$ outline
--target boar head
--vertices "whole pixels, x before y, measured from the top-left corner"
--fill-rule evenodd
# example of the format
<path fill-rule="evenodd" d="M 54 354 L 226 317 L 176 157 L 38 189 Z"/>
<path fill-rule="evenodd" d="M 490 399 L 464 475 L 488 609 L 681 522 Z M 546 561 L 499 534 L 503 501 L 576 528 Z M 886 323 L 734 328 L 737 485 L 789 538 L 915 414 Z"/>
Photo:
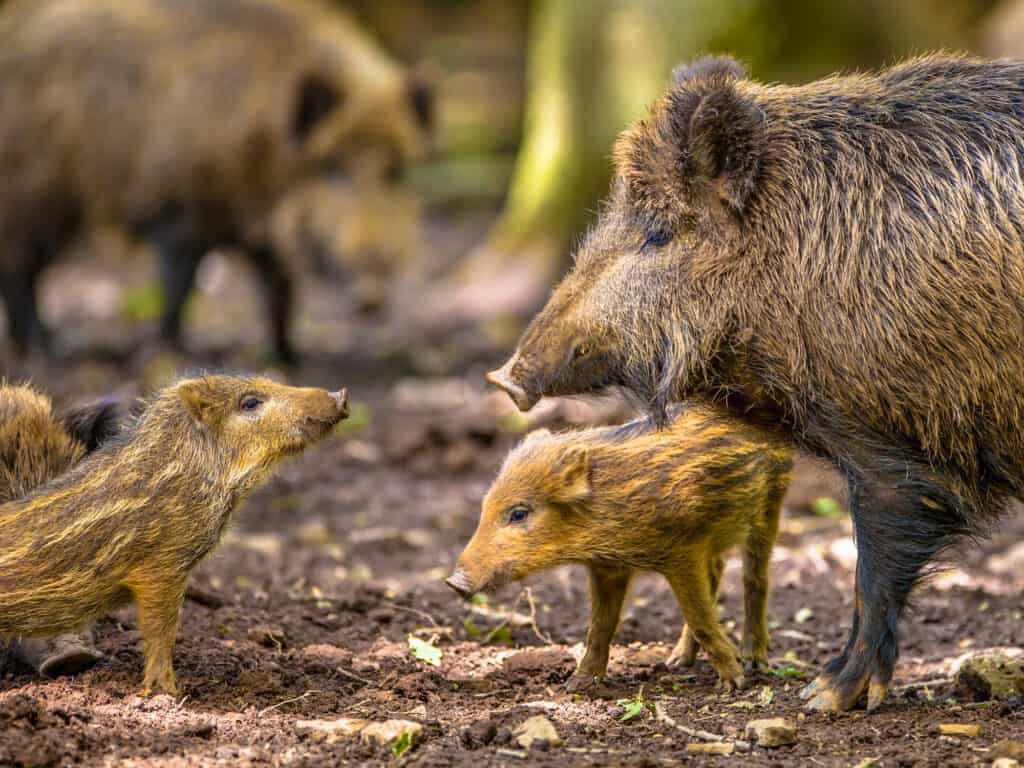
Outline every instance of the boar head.
<path fill-rule="evenodd" d="M 542 396 L 596 393 L 619 386 L 638 397 L 656 416 L 663 416 L 666 405 L 707 383 L 707 375 L 726 338 L 738 323 L 737 308 L 743 301 L 743 270 L 751 271 L 741 258 L 760 163 L 765 121 L 750 92 L 759 86 L 740 80 L 740 67 L 730 59 L 709 58 L 677 71 L 676 85 L 653 106 L 650 116 L 619 137 L 615 152 L 617 171 L 610 200 L 576 253 L 575 264 L 524 333 L 513 356 L 501 368 L 488 374 L 488 380 L 506 391 L 521 410 L 529 410 Z"/>
<path fill-rule="evenodd" d="M 455 572 L 445 582 L 463 597 L 495 589 L 510 581 L 522 579 L 531 573 L 565 563 L 578 562 L 587 550 L 587 537 L 582 510 L 591 494 L 589 457 L 586 446 L 573 443 L 565 444 L 545 430 L 537 430 L 509 455 L 499 475 L 485 497 L 477 530 L 459 558 Z"/>

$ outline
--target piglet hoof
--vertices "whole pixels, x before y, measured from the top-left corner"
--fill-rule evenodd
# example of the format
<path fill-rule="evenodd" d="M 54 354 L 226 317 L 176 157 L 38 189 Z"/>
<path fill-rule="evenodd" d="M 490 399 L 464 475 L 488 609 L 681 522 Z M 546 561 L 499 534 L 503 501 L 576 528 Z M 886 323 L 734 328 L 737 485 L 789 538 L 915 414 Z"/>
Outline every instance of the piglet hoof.
<path fill-rule="evenodd" d="M 751 657 L 745 659 L 743 664 L 744 672 L 747 674 L 755 674 L 766 671 L 769 666 L 767 658 L 759 658 Z"/>
<path fill-rule="evenodd" d="M 717 670 L 719 677 L 719 681 L 716 687 L 723 689 L 726 693 L 742 690 L 746 687 L 746 680 L 738 663 Z"/>
<path fill-rule="evenodd" d="M 670 669 L 691 668 L 695 663 L 697 651 L 696 647 L 682 651 L 675 650 L 669 655 L 665 662 L 666 666 Z"/>
<path fill-rule="evenodd" d="M 594 692 L 602 680 L 601 676 L 578 672 L 573 674 L 565 684 L 565 689 L 566 693 L 574 695 L 588 695 Z"/>

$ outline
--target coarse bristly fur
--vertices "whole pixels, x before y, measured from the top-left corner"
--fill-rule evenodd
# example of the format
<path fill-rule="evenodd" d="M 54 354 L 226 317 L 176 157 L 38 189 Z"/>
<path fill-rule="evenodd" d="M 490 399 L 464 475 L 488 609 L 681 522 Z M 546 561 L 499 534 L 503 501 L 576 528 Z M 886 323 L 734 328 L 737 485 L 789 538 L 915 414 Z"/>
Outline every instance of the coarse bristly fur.
<path fill-rule="evenodd" d="M 0 381 L 0 504 L 23 496 L 67 471 L 76 463 L 116 434 L 128 412 L 130 400 L 124 397 L 110 396 L 56 411 L 49 396 L 28 385 L 9 385 Z M 12 645 L 13 654 L 45 676 L 57 677 L 78 672 L 91 666 L 102 656 L 94 647 L 90 628 L 86 626 L 55 637 L 23 638 Z"/>
<path fill-rule="evenodd" d="M 1024 105 L 1024 63 L 935 54 L 912 59 L 875 74 L 836 76 L 802 86 L 764 85 L 745 78 L 732 59 L 710 58 L 680 72 L 678 81 L 616 145 L 617 176 L 610 202 L 577 254 L 575 267 L 527 329 L 514 356 L 490 377 L 527 409 L 542 395 L 584 393 L 618 385 L 632 391 L 658 415 L 671 400 L 697 395 L 719 400 L 746 418 L 776 424 L 801 448 L 830 459 L 848 479 L 858 550 L 856 612 L 848 646 L 807 691 L 813 709 L 849 709 L 867 691 L 869 709 L 882 703 L 898 653 L 897 625 L 911 590 L 937 556 L 964 536 L 980 535 L 1024 488 Z"/>
<path fill-rule="evenodd" d="M 667 577 L 687 623 L 668 661 L 670 666 L 692 666 L 699 643 L 704 649 L 724 686 L 741 688 L 745 681 L 736 650 L 721 628 L 715 608 L 725 552 L 736 544 L 743 546 L 745 615 L 742 654 L 750 669 L 768 664 L 767 604 L 768 569 L 792 462 L 791 448 L 771 434 L 749 425 L 717 409 L 694 404 L 683 411 L 676 410 L 664 431 L 647 418 L 623 426 L 553 434 L 543 429 L 532 433 L 509 454 L 484 500 L 478 528 L 460 558 L 449 585 L 466 596 L 559 564 L 585 564 L 590 572 L 591 610 L 586 652 L 569 687 L 579 691 L 605 674 L 609 651 L 629 581 L 637 571 L 655 571 Z"/>
<path fill-rule="evenodd" d="M 146 656 L 144 689 L 176 690 L 171 655 L 188 572 L 217 544 L 240 500 L 267 477 L 281 459 L 324 437 L 347 413 L 344 391 L 332 394 L 320 389 L 287 387 L 260 377 L 217 376 L 185 378 L 159 392 L 130 427 L 63 475 L 22 498 L 0 505 L 0 636 L 49 636 L 77 626 L 130 600 L 136 603 Z"/>
<path fill-rule="evenodd" d="M 116 398 L 106 398 L 57 412 L 47 395 L 27 385 L 11 385 L 0 382 L 0 503 L 16 499 L 66 471 L 89 452 L 116 434 L 119 420 L 126 414 L 125 402 Z"/>
<path fill-rule="evenodd" d="M 182 310 L 202 257 L 216 247 L 237 248 L 249 257 L 266 294 L 276 353 L 287 361 L 293 354 L 287 331 L 293 302 L 289 267 L 274 251 L 270 228 L 274 212 L 305 180 L 332 178 L 354 158 L 374 152 L 385 169 L 397 169 L 427 150 L 429 103 L 426 87 L 390 57 L 335 2 L 303 0 L 11 0 L 0 10 L 0 294 L 7 312 L 11 337 L 21 350 L 47 344 L 47 333 L 38 316 L 35 289 L 40 274 L 87 227 L 113 227 L 148 242 L 159 252 L 166 298 L 160 329 L 167 342 L 179 343 Z"/>

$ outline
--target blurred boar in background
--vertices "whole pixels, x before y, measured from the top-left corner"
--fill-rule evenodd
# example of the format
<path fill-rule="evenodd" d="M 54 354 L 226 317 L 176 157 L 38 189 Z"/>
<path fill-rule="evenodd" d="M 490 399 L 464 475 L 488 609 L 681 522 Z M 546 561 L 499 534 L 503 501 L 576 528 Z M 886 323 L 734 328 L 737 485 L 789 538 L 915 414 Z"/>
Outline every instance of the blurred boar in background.
<path fill-rule="evenodd" d="M 286 362 L 294 356 L 288 333 L 293 281 L 271 243 L 270 223 L 275 207 L 301 182 L 342 171 L 355 154 L 373 150 L 386 170 L 395 170 L 424 151 L 430 104 L 426 90 L 374 45 L 346 16 L 311 0 L 16 0 L 0 11 L 0 284 L 13 340 L 20 350 L 49 342 L 36 305 L 36 283 L 41 272 L 84 225 L 117 226 L 152 243 L 158 252 L 166 298 L 160 333 L 169 343 L 179 343 L 182 310 L 201 258 L 214 247 L 238 247 L 250 257 L 265 289 L 275 353 Z"/>

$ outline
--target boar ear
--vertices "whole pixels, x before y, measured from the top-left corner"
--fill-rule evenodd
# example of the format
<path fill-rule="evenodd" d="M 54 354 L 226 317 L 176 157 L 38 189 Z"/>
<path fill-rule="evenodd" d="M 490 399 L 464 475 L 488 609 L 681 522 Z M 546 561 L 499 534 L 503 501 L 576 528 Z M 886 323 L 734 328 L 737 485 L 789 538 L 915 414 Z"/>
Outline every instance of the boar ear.
<path fill-rule="evenodd" d="M 212 422 L 216 402 L 210 386 L 203 379 L 193 379 L 181 383 L 177 388 L 177 393 L 190 416 L 199 424 L 208 425 Z"/>
<path fill-rule="evenodd" d="M 754 191 L 760 164 L 765 128 L 765 118 L 753 100 L 739 93 L 733 81 L 721 83 L 707 93 L 693 112 L 690 122 L 690 135 L 689 148 L 694 176 L 708 184 L 705 189 L 723 205 L 737 215 L 743 214 L 747 202 Z"/>
<path fill-rule="evenodd" d="M 616 166 L 638 216 L 649 230 L 673 232 L 692 225 L 693 216 L 701 211 L 743 213 L 755 186 L 764 138 L 764 118 L 754 100 L 743 92 L 739 80 L 743 75 L 743 68 L 731 58 L 709 57 L 675 69 L 676 84 L 652 108 L 650 116 L 621 135 L 615 147 Z"/>
<path fill-rule="evenodd" d="M 558 482 L 554 495 L 555 500 L 564 503 L 576 503 L 584 501 L 590 497 L 591 492 L 589 450 L 584 446 L 574 445 L 568 447 L 559 458 L 556 470 Z"/>
<path fill-rule="evenodd" d="M 677 86 L 696 78 L 712 76 L 718 76 L 735 80 L 746 77 L 746 70 L 743 65 L 730 56 L 704 56 L 690 63 L 678 65 L 673 71 L 673 80 Z"/>
<path fill-rule="evenodd" d="M 112 396 L 97 401 L 69 408 L 62 413 L 61 420 L 70 435 L 85 446 L 87 451 L 93 451 L 119 432 L 122 421 L 129 411 L 128 401 L 123 398 Z"/>
<path fill-rule="evenodd" d="M 306 74 L 299 83 L 291 120 L 291 130 L 293 138 L 303 144 L 311 135 L 319 124 L 331 114 L 343 101 L 342 92 L 336 84 L 319 74 Z"/>

